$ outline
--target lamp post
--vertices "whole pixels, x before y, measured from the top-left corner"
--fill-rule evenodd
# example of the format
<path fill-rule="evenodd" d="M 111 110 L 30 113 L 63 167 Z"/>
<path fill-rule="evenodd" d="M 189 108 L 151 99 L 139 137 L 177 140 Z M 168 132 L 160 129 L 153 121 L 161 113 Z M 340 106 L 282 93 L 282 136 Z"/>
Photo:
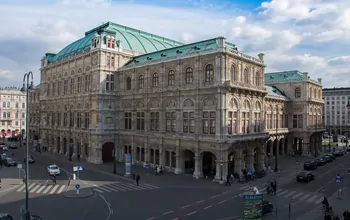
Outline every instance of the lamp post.
<path fill-rule="evenodd" d="M 21 92 L 26 92 L 26 125 L 25 123 L 26 131 L 26 137 L 27 141 L 26 148 L 26 157 L 27 159 L 28 158 L 29 152 L 28 153 L 29 145 L 29 139 L 28 141 L 29 133 L 28 125 L 29 119 L 29 105 L 28 107 L 29 101 L 29 90 L 30 90 L 34 89 L 33 80 L 33 74 L 30 70 L 29 72 L 24 74 L 23 81 L 23 87 L 21 88 Z M 25 175 L 26 175 L 25 182 L 25 218 L 26 220 L 30 220 L 29 205 L 29 199 L 28 182 L 29 176 L 28 178 L 29 172 L 29 161 L 30 160 L 26 159 L 26 166 Z M 29 82 L 30 79 L 30 84 Z"/>
<path fill-rule="evenodd" d="M 113 174 L 116 174 L 116 167 L 117 163 L 116 158 L 117 160 L 116 155 L 117 155 L 116 150 L 116 139 L 117 125 L 116 127 L 117 123 L 117 114 L 116 107 L 117 109 L 116 103 L 112 101 L 112 102 L 109 103 L 109 108 L 112 109 L 112 104 L 114 108 L 114 121 L 113 125 L 114 123 L 113 136 L 114 141 L 113 148 Z"/>
<path fill-rule="evenodd" d="M 278 172 L 278 146 L 277 142 L 278 143 L 276 140 L 276 145 L 275 158 L 275 165 L 274 172 Z M 276 139 L 277 141 L 278 129 L 278 114 L 276 114 Z"/>
<path fill-rule="evenodd" d="M 71 129 L 73 124 L 74 126 L 74 122 L 72 125 L 73 120 L 72 107 L 73 106 L 69 106 L 69 138 L 68 149 L 69 157 L 69 161 L 72 161 L 72 150 L 73 146 L 71 145 L 73 145 L 71 135 Z"/>
<path fill-rule="evenodd" d="M 21 119 L 22 116 L 20 111 L 18 110 L 17 109 L 17 114 L 20 119 L 20 133 L 19 137 L 20 143 L 20 149 L 22 146 L 22 135 L 23 137 L 22 128 L 22 117 Z"/>
<path fill-rule="evenodd" d="M 318 109 L 316 112 L 315 128 L 315 139 L 314 137 L 315 141 L 314 146 L 315 147 L 314 152 L 314 157 L 317 157 L 317 151 L 316 153 L 317 143 L 317 130 L 318 116 Z"/>
<path fill-rule="evenodd" d="M 327 116 L 328 114 L 328 129 L 329 127 L 328 139 L 329 143 L 328 141 L 329 152 L 331 152 L 331 147 L 330 143 L 331 139 L 331 132 L 330 119 L 330 115 L 328 112 Z"/>

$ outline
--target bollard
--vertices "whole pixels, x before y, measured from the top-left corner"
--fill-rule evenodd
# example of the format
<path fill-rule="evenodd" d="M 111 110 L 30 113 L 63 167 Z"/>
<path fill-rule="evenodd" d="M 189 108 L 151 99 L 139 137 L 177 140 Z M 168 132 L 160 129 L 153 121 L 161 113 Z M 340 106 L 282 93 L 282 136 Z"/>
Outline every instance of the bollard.
<path fill-rule="evenodd" d="M 289 204 L 289 220 L 291 220 L 291 204 Z"/>

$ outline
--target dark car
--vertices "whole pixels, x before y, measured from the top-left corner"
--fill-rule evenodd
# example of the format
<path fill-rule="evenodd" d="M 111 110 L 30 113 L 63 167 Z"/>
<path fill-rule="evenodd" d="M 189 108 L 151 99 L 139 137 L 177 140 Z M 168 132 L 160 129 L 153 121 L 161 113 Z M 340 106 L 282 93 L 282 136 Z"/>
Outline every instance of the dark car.
<path fill-rule="evenodd" d="M 35 163 L 35 160 L 33 156 L 29 155 L 28 163 Z M 24 157 L 24 162 L 26 162 L 26 157 Z"/>
<path fill-rule="evenodd" d="M 12 144 L 8 147 L 11 149 L 18 149 L 17 145 L 16 144 Z"/>
<path fill-rule="evenodd" d="M 317 166 L 322 166 L 327 163 L 326 162 L 322 157 L 320 158 L 318 158 L 315 160 L 317 164 Z"/>
<path fill-rule="evenodd" d="M 3 165 L 7 167 L 16 166 L 17 166 L 17 162 L 11 158 L 7 157 L 9 158 L 5 158 L 3 161 Z"/>
<path fill-rule="evenodd" d="M 273 210 L 273 204 L 271 202 L 264 200 L 262 202 L 262 214 L 264 215 L 268 213 L 271 213 Z"/>
<path fill-rule="evenodd" d="M 304 163 L 304 170 L 313 170 L 317 168 L 317 162 L 315 161 L 308 161 Z"/>
<path fill-rule="evenodd" d="M 0 220 L 13 220 L 13 218 L 10 214 L 6 213 L 0 213 Z"/>
<path fill-rule="evenodd" d="M 333 160 L 330 156 L 326 155 L 322 157 L 325 162 L 328 163 L 332 162 Z"/>
<path fill-rule="evenodd" d="M 314 176 L 311 172 L 307 172 L 303 171 L 301 172 L 299 172 L 296 178 L 297 182 L 309 182 L 313 180 L 314 180 L 315 177 Z"/>
<path fill-rule="evenodd" d="M 335 157 L 339 157 L 344 156 L 344 152 L 342 151 L 338 151 L 334 153 L 334 155 Z"/>
<path fill-rule="evenodd" d="M 30 218 L 30 220 L 41 220 L 43 219 L 39 216 L 35 215 L 31 215 Z"/>
<path fill-rule="evenodd" d="M 331 157 L 332 161 L 336 159 L 336 157 L 334 153 L 330 153 L 326 155 L 330 157 Z"/>

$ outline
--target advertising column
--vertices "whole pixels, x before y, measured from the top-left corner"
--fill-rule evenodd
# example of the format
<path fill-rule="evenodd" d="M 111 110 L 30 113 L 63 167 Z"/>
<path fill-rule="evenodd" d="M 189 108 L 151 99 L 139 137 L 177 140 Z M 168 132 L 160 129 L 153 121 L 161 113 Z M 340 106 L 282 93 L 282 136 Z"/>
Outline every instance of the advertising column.
<path fill-rule="evenodd" d="M 250 192 L 243 194 L 244 202 L 244 220 L 261 220 L 262 218 L 262 209 L 263 195 L 261 194 L 257 194 Z"/>
<path fill-rule="evenodd" d="M 125 176 L 130 177 L 132 174 L 132 158 L 131 154 L 125 154 Z"/>

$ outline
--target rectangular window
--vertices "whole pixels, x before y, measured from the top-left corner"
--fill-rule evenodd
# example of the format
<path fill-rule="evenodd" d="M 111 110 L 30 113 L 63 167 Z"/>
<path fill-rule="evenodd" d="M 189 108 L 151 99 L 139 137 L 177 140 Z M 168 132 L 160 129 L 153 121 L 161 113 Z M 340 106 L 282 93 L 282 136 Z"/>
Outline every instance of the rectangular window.
<path fill-rule="evenodd" d="M 295 88 L 295 98 L 300 98 L 301 96 L 301 90 L 298 86 L 298 88 Z"/>
<path fill-rule="evenodd" d="M 132 112 L 125 112 L 124 115 L 124 119 L 125 121 L 124 124 L 125 122 L 124 127 L 126 129 L 132 129 Z"/>
<path fill-rule="evenodd" d="M 261 123 L 260 125 L 261 118 L 261 114 L 260 112 L 256 112 L 254 115 L 254 121 L 255 119 L 254 124 L 254 132 L 260 132 L 261 130 Z"/>
<path fill-rule="evenodd" d="M 85 120 L 84 127 L 85 129 L 89 129 L 90 123 L 90 113 L 89 112 L 85 112 Z"/>
<path fill-rule="evenodd" d="M 293 128 L 298 128 L 298 115 L 293 115 Z"/>
<path fill-rule="evenodd" d="M 176 132 L 176 112 L 166 112 L 166 132 Z"/>
<path fill-rule="evenodd" d="M 115 66 L 115 62 L 114 57 L 111 57 L 111 65 L 109 66 L 114 67 Z"/>
<path fill-rule="evenodd" d="M 56 113 L 52 113 L 51 120 L 52 124 L 50 125 L 55 126 L 55 124 L 56 120 L 55 122 L 56 116 L 55 118 Z"/>
<path fill-rule="evenodd" d="M 227 123 L 228 129 L 228 134 L 232 134 L 232 121 L 233 113 L 234 112 L 230 111 L 228 113 L 228 119 Z"/>
<path fill-rule="evenodd" d="M 49 83 L 47 86 L 47 97 L 50 97 L 50 91 L 51 85 Z"/>
<path fill-rule="evenodd" d="M 242 112 L 242 121 L 241 119 L 242 132 L 243 134 L 250 133 L 249 127 L 250 125 L 250 121 L 249 112 Z"/>
<path fill-rule="evenodd" d="M 106 86 L 106 90 L 109 91 L 110 89 L 110 85 L 107 81 Z"/>
<path fill-rule="evenodd" d="M 57 93 L 59 95 L 61 95 L 61 82 L 58 82 L 57 90 L 58 88 Z"/>
<path fill-rule="evenodd" d="M 69 125 L 70 127 L 74 127 L 74 112 L 70 112 L 69 117 Z"/>
<path fill-rule="evenodd" d="M 52 96 L 55 96 L 56 94 L 56 83 L 53 83 L 52 86 Z"/>
<path fill-rule="evenodd" d="M 67 113 L 65 112 L 63 116 L 63 126 L 66 127 L 67 125 Z"/>
<path fill-rule="evenodd" d="M 216 130 L 216 112 L 214 111 L 209 112 L 205 111 L 204 113 L 203 111 L 203 134 L 215 134 Z"/>
<path fill-rule="evenodd" d="M 286 113 L 285 118 L 285 123 L 284 121 L 285 125 L 284 123 L 285 126 L 283 127 L 288 128 L 289 127 L 288 120 L 288 116 Z"/>
<path fill-rule="evenodd" d="M 61 113 L 57 113 L 57 126 L 61 126 Z"/>
<path fill-rule="evenodd" d="M 68 86 L 68 80 L 64 80 L 64 86 L 63 93 L 64 95 L 67 94 Z"/>
<path fill-rule="evenodd" d="M 110 67 L 110 56 L 107 56 L 106 61 L 107 68 L 108 67 Z"/>
<path fill-rule="evenodd" d="M 298 128 L 303 128 L 303 115 L 298 115 Z"/>
<path fill-rule="evenodd" d="M 77 91 L 78 93 L 82 92 L 82 77 L 80 77 L 82 76 L 78 77 L 77 82 Z"/>
<path fill-rule="evenodd" d="M 76 80 L 72 79 L 70 81 L 70 93 L 73 94 L 75 93 L 75 81 Z"/>
<path fill-rule="evenodd" d="M 183 112 L 183 133 L 194 133 L 195 122 L 194 121 L 194 112 Z"/>
<path fill-rule="evenodd" d="M 81 128 L 81 123 L 82 125 L 81 120 L 81 113 L 79 112 L 77 112 L 77 127 L 80 128 Z"/>
<path fill-rule="evenodd" d="M 145 113 L 143 112 L 137 112 L 137 118 L 136 116 L 137 122 L 137 130 L 144 130 L 145 128 Z"/>
<path fill-rule="evenodd" d="M 151 121 L 151 131 L 159 131 L 159 112 L 151 112 L 151 119 L 150 117 Z"/>

